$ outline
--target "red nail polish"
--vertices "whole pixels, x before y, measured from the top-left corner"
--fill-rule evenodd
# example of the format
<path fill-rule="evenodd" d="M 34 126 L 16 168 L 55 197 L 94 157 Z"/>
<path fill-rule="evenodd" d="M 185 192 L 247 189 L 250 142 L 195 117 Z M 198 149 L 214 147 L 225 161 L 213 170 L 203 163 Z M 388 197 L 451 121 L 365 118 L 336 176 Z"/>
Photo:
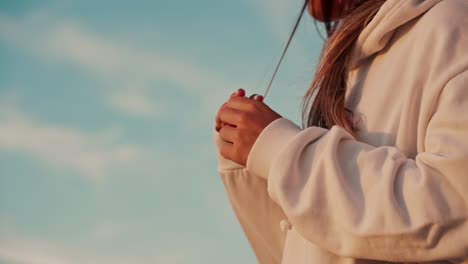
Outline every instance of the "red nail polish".
<path fill-rule="evenodd" d="M 263 96 L 259 95 L 258 96 L 257 95 L 255 99 L 258 101 L 263 102 L 264 98 Z"/>
<path fill-rule="evenodd" d="M 242 97 L 246 96 L 245 95 L 245 90 L 241 88 L 239 89 L 238 90 L 237 94 Z"/>

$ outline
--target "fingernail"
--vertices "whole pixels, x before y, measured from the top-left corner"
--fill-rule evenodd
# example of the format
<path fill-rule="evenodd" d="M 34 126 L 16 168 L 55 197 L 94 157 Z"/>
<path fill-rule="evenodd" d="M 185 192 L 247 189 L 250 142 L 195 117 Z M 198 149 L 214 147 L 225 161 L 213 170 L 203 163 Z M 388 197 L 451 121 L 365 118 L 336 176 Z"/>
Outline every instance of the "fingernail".
<path fill-rule="evenodd" d="M 263 102 L 264 98 L 263 96 L 259 95 L 255 97 L 256 100 L 262 102 Z"/>
<path fill-rule="evenodd" d="M 239 88 L 237 92 L 238 95 L 242 97 L 246 96 L 245 95 L 245 90 L 241 88 Z"/>

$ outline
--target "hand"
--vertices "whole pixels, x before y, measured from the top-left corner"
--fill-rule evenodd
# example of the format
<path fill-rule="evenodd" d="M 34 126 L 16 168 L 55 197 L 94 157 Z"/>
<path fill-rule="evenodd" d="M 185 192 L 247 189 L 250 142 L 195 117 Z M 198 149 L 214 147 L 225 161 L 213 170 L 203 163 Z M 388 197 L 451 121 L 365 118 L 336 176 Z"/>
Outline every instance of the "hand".
<path fill-rule="evenodd" d="M 220 128 L 225 125 L 219 118 L 218 114 L 216 117 L 216 121 L 215 128 L 217 132 L 219 132 Z M 237 96 L 245 97 L 245 90 L 241 88 L 239 88 L 238 91 L 233 93 L 230 97 Z M 258 101 L 263 102 L 264 97 L 260 95 L 256 95 L 253 99 L 257 100 Z M 223 105 L 226 104 L 225 102 Z"/>
<path fill-rule="evenodd" d="M 219 120 L 219 135 L 223 142 L 220 149 L 220 154 L 225 158 L 233 161 L 241 165 L 246 166 L 247 159 L 253 146 L 263 129 L 275 120 L 282 117 L 271 109 L 265 104 L 259 100 L 254 100 L 239 96 L 231 95 L 230 99 L 220 107 L 216 117 L 217 125 Z"/>
<path fill-rule="evenodd" d="M 221 129 L 221 127 L 225 125 L 219 118 L 219 116 L 217 113 L 216 117 L 216 121 L 215 128 L 218 133 L 220 129 Z M 230 97 L 237 96 L 245 97 L 245 90 L 241 88 L 239 88 L 237 92 L 232 93 Z M 222 105 L 222 106 L 226 104 L 227 102 Z M 263 100 L 263 98 L 260 99 Z"/>

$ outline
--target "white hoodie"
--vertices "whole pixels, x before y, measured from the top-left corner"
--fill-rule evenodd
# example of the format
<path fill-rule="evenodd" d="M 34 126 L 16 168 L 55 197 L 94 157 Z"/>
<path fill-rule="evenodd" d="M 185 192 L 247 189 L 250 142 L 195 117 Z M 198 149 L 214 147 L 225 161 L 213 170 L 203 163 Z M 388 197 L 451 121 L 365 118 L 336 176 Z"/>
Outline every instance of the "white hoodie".
<path fill-rule="evenodd" d="M 259 262 L 296 264 L 309 263 L 376 263 L 380 261 L 403 262 L 468 263 L 468 0 L 388 0 L 360 36 L 354 51 L 345 104 L 357 115 L 359 129 L 356 139 L 339 126 L 334 126 L 330 130 L 314 127 L 303 129 L 285 118 L 277 119 L 263 130 L 252 148 L 245 167 L 223 158 L 218 152 L 218 170 L 235 213 Z M 215 140 L 219 151 L 220 136 L 214 131 Z"/>

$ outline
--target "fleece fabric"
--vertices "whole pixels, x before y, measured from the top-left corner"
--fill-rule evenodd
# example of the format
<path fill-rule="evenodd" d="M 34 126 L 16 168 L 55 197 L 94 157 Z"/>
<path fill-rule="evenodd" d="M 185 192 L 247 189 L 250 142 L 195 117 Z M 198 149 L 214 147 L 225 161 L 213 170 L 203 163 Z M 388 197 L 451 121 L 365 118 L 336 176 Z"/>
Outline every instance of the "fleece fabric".
<path fill-rule="evenodd" d="M 218 170 L 233 209 L 259 263 L 305 264 L 310 263 L 371 263 L 392 262 L 415 263 L 468 263 L 468 0 L 387 0 L 359 37 L 353 52 L 345 105 L 355 113 L 358 130 L 355 137 L 337 125 L 329 129 L 315 127 L 301 128 L 286 118 L 277 119 L 264 129 L 252 148 L 245 167 L 224 158 L 218 153 Z M 218 151 L 221 138 L 214 130 L 215 141 Z"/>

